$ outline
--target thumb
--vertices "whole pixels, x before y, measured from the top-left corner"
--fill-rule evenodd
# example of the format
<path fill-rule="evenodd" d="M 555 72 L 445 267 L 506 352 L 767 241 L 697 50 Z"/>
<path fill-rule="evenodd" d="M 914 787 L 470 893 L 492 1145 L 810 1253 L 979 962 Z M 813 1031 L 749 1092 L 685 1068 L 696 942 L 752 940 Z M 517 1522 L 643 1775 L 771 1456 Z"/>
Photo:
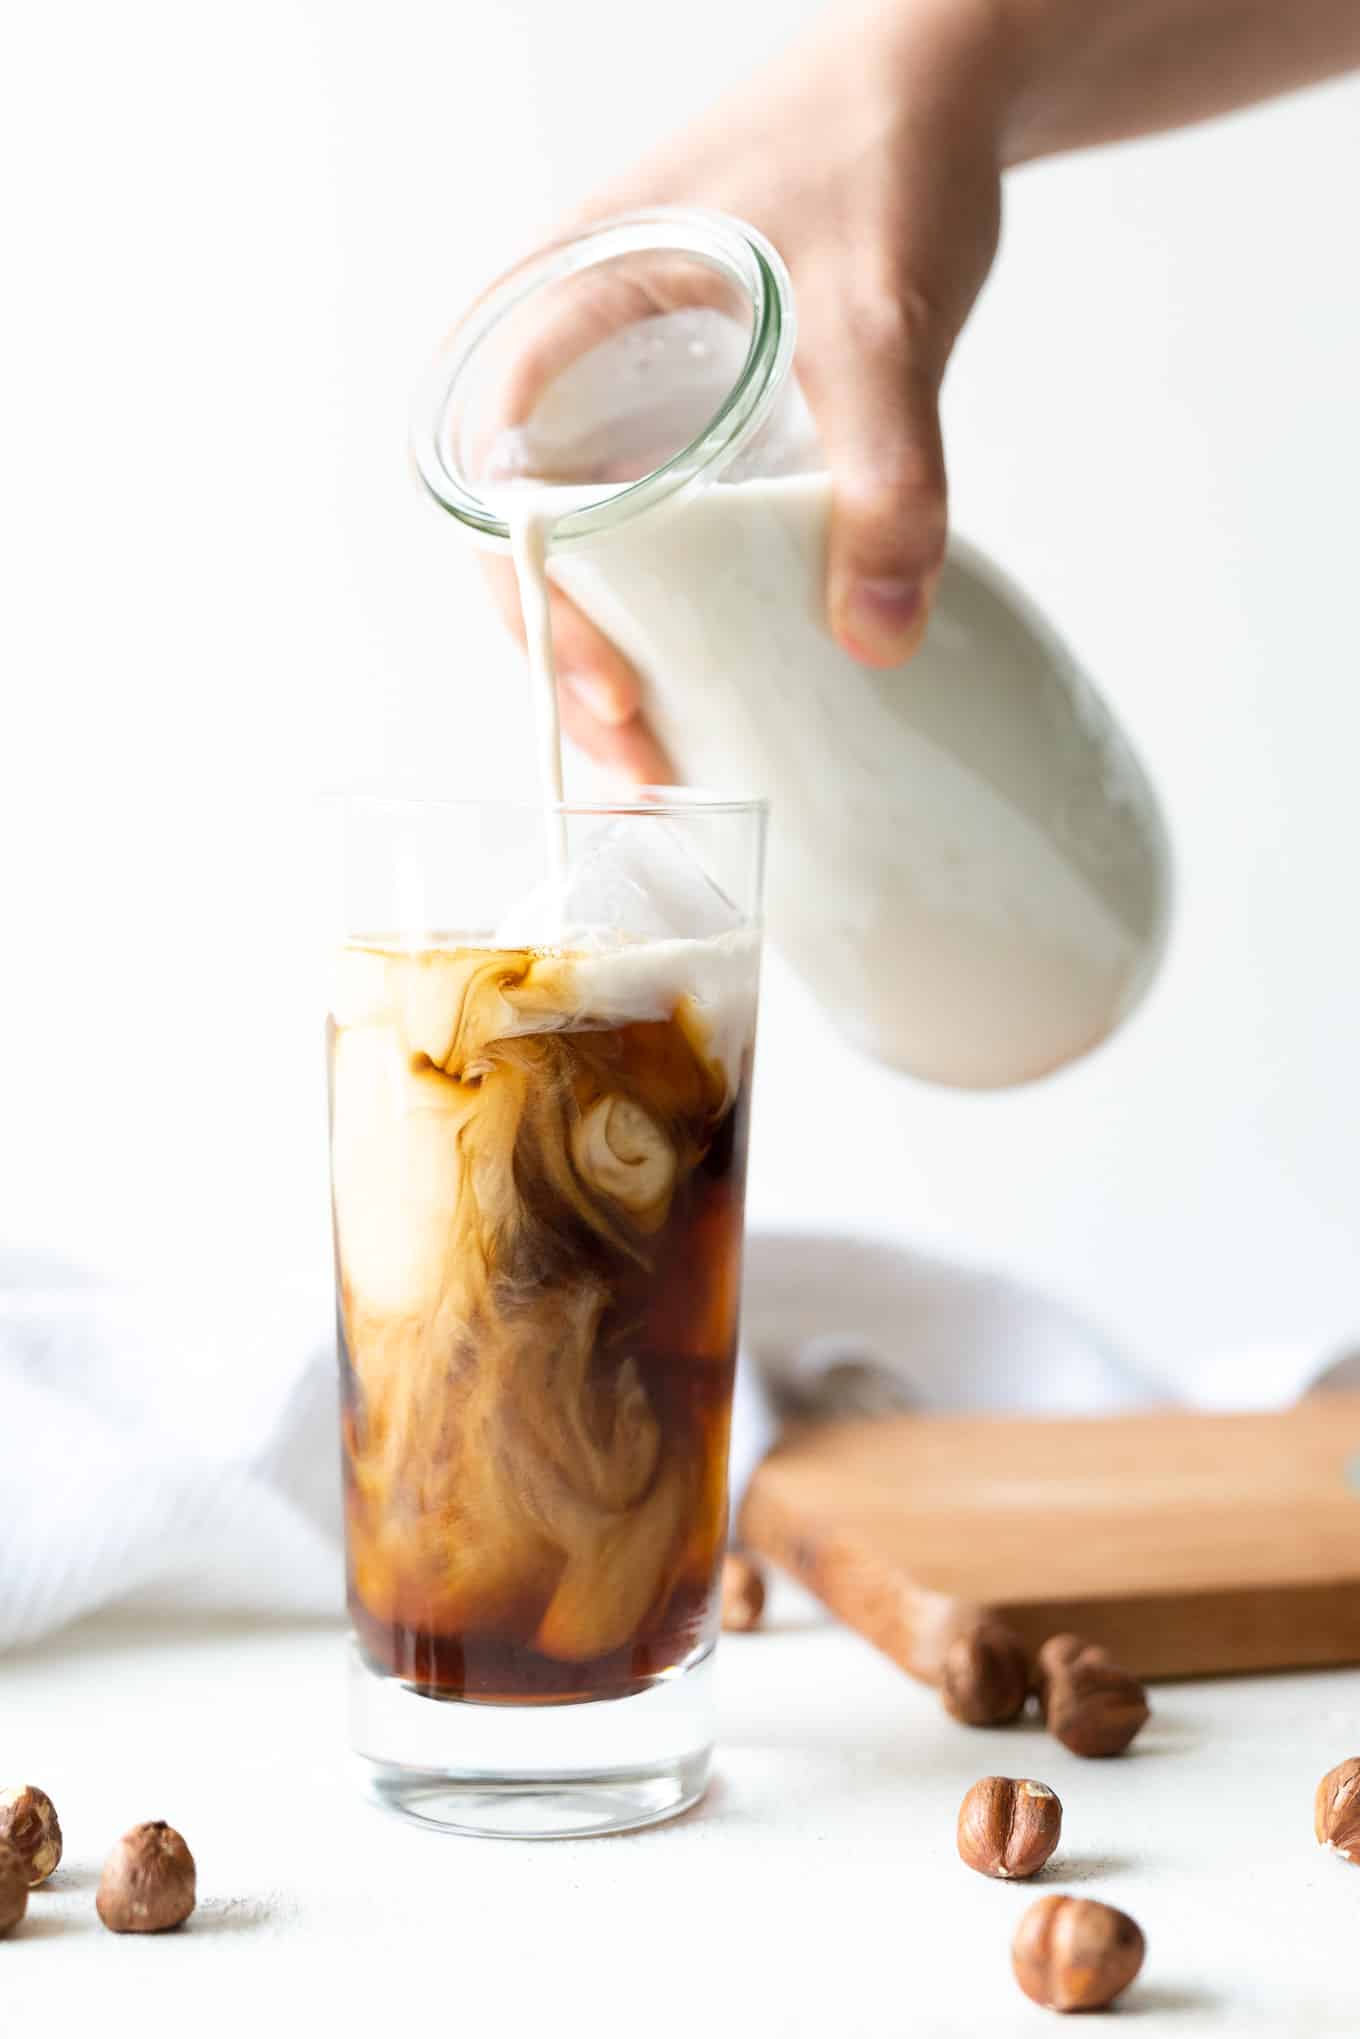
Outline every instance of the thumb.
<path fill-rule="evenodd" d="M 943 564 L 947 531 L 947 487 L 938 409 L 941 374 L 931 358 L 948 350 L 931 344 L 904 312 L 877 319 L 880 330 L 871 337 L 847 323 L 829 344 L 816 343 L 802 372 L 832 473 L 833 497 L 827 564 L 827 611 L 833 633 L 851 654 L 874 666 L 893 666 L 912 656 L 924 636 L 928 610 Z M 821 359 L 833 366 L 824 377 L 817 370 Z"/>

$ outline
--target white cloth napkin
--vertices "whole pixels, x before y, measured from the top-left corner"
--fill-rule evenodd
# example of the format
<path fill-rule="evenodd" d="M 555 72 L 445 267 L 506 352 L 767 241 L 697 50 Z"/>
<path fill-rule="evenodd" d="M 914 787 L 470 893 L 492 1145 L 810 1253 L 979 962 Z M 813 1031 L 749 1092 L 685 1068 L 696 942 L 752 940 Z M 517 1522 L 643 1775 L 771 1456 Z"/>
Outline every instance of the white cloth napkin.
<path fill-rule="evenodd" d="M 18 1646 L 103 1605 L 131 1600 L 162 1607 L 251 1610 L 281 1616 L 337 1612 L 343 1602 L 335 1344 L 328 1296 L 302 1285 L 239 1303 L 161 1288 L 145 1293 L 98 1284 L 54 1263 L 0 1262 L 0 1648 Z M 1129 1360 L 1103 1332 L 1014 1280 L 888 1244 L 820 1234 L 756 1234 L 749 1240 L 744 1350 L 734 1423 L 733 1486 L 738 1494 L 786 1413 L 869 1411 L 893 1407 L 1092 1412 L 1184 1398 Z M 1315 1386 L 1360 1385 L 1360 1355 L 1324 1353 L 1303 1343 L 1211 1359 L 1196 1399 L 1213 1405 L 1286 1403 Z"/>

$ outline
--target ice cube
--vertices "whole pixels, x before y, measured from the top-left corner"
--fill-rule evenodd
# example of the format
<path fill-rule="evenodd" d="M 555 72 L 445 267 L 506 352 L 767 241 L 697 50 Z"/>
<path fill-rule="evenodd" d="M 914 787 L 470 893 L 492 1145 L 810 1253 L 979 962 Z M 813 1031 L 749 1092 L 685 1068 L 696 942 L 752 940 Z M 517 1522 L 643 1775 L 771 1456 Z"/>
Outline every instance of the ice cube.
<path fill-rule="evenodd" d="M 596 946 L 602 941 L 651 941 L 712 938 L 741 926 L 742 915 L 726 893 L 711 879 L 674 824 L 661 816 L 636 815 L 616 818 L 589 838 L 562 881 L 550 880 L 512 908 L 497 929 L 497 944 L 506 947 Z"/>

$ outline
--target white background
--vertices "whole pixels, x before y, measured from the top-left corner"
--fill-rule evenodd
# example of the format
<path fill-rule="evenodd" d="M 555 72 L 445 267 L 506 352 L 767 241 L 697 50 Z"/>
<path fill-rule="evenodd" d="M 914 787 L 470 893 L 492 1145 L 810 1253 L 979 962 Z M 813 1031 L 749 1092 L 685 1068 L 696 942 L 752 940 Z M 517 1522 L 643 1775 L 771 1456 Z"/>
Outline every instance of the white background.
<path fill-rule="evenodd" d="M 322 1094 L 311 923 L 313 792 L 355 778 L 463 791 L 512 780 L 527 761 L 525 689 L 454 534 L 409 478 L 404 447 L 407 393 L 444 324 L 563 205 L 757 59 L 813 10 L 802 0 L 695 0 L 663 13 L 618 1 L 233 0 L 233 5 L 33 0 L 13 8 L 0 99 L 5 204 L 3 725 L 0 801 L 7 949 L 0 1070 L 0 1237 L 98 1266 L 232 1283 L 325 1266 Z M 1195 133 L 1032 170 L 1011 182 L 1004 253 L 951 374 L 946 407 L 957 522 L 1032 587 L 1129 723 L 1164 791 L 1181 856 L 1180 924 L 1162 986 L 1126 1035 L 1091 1063 L 1027 1094 L 962 1100 L 858 1064 L 777 968 L 769 975 L 752 1189 L 752 1216 L 912 1237 L 1030 1274 L 1172 1369 L 1237 1340 L 1341 1336 L 1360 1325 L 1360 1158 L 1354 1061 L 1360 1031 L 1354 759 L 1360 740 L 1357 579 L 1360 83 L 1351 82 Z"/>

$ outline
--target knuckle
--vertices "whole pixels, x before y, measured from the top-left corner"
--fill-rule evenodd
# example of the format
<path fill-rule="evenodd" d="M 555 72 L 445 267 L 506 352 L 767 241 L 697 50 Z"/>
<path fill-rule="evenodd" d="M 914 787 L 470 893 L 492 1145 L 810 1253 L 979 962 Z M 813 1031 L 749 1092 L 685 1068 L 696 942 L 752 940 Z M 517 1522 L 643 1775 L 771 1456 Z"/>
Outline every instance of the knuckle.
<path fill-rule="evenodd" d="M 896 361 L 909 356 L 917 330 L 911 312 L 896 292 L 885 287 L 867 291 L 862 288 L 845 308 L 845 322 L 853 345 L 861 352 L 882 359 Z"/>
<path fill-rule="evenodd" d="M 903 372 L 925 383 L 934 378 L 946 323 L 931 294 L 915 280 L 900 276 L 887 276 L 863 285 L 847 303 L 845 317 L 855 347 L 882 361 L 900 364 Z"/>
<path fill-rule="evenodd" d="M 944 551 L 948 512 L 945 482 L 937 460 L 925 448 L 907 443 L 893 451 L 883 449 L 855 473 L 845 475 L 838 484 L 838 507 L 850 526 L 853 541 L 860 548 L 871 535 L 877 548 L 886 551 L 905 547 L 927 564 Z"/>

